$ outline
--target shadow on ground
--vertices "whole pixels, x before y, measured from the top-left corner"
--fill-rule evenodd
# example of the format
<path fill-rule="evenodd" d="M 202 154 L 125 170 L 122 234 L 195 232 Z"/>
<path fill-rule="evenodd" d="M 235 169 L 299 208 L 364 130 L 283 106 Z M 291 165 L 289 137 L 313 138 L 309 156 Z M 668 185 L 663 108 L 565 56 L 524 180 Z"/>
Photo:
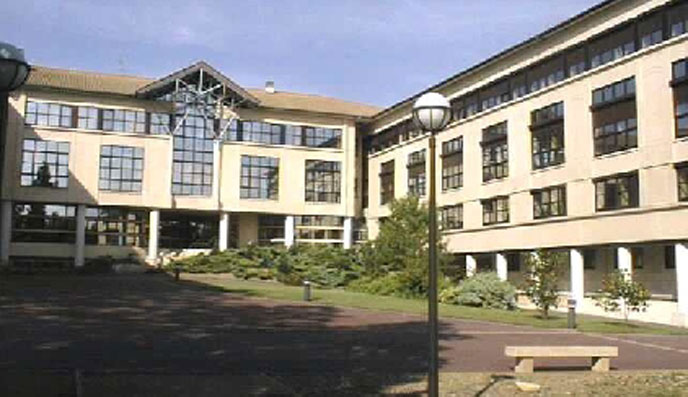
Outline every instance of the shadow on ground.
<path fill-rule="evenodd" d="M 425 322 L 398 317 L 381 319 L 375 312 L 343 311 L 335 307 L 293 303 L 287 304 L 272 301 L 246 298 L 239 293 L 228 294 L 216 289 L 190 281 L 178 282 L 163 274 L 142 275 L 38 276 L 8 276 L 0 281 L 0 395 L 27 396 L 75 395 L 76 384 L 83 388 L 82 396 L 190 395 L 197 396 L 269 394 L 294 395 L 341 395 L 380 394 L 390 385 L 423 379 L 427 366 L 427 333 Z M 464 338 L 453 333 L 441 335 L 442 340 Z"/>

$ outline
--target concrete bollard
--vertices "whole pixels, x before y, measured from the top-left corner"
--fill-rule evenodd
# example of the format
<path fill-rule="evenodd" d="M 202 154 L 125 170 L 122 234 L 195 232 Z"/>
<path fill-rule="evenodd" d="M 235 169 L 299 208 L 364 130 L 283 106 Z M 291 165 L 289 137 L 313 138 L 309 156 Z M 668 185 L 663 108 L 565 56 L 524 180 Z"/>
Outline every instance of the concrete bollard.
<path fill-rule="evenodd" d="M 175 266 L 174 271 L 174 277 L 175 281 L 179 281 L 180 280 L 180 276 L 181 268 L 180 266 Z"/>
<path fill-rule="evenodd" d="M 311 283 L 307 280 L 303 282 L 304 289 L 303 292 L 303 300 L 306 301 L 311 301 Z"/>
<path fill-rule="evenodd" d="M 568 319 L 567 324 L 569 329 L 575 329 L 576 327 L 576 299 L 572 298 L 567 299 L 568 307 Z"/>

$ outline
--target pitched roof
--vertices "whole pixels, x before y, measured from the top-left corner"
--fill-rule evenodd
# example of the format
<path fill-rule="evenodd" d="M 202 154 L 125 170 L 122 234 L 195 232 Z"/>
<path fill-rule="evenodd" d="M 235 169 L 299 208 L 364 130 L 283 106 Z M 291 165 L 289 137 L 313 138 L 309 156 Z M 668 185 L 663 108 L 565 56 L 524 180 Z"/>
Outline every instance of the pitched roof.
<path fill-rule="evenodd" d="M 27 88 L 47 88 L 61 90 L 116 95 L 121 95 L 134 97 L 139 90 L 159 80 L 155 79 L 133 76 L 60 69 L 41 66 L 33 66 L 26 84 Z M 258 99 L 261 106 L 277 109 L 295 110 L 342 115 L 357 117 L 370 117 L 382 110 L 382 108 L 323 96 L 276 91 L 275 93 L 268 93 L 261 89 L 246 89 L 247 93 Z"/>

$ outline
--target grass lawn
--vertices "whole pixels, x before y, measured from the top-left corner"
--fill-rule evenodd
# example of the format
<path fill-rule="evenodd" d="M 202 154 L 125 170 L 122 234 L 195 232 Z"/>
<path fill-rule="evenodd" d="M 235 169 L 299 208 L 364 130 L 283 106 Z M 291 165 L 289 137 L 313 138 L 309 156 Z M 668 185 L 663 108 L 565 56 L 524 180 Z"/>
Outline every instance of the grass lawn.
<path fill-rule="evenodd" d="M 312 301 L 319 304 L 375 310 L 422 314 L 427 313 L 427 301 L 421 300 L 388 297 L 359 293 L 338 289 L 313 289 L 312 294 Z M 537 311 L 529 310 L 518 310 L 510 311 L 439 304 L 439 313 L 441 317 L 458 318 L 530 326 L 541 328 L 562 329 L 567 327 L 567 320 L 564 314 L 552 313 L 550 319 L 541 319 Z M 207 274 L 183 274 L 182 279 L 203 283 L 226 292 L 249 296 L 291 301 L 301 301 L 303 296 L 303 288 L 283 285 L 275 282 L 238 280 L 229 275 Z M 593 316 L 577 315 L 578 331 L 586 332 L 624 334 L 625 333 L 688 335 L 688 331 L 680 328 L 634 322 L 627 322 Z"/>

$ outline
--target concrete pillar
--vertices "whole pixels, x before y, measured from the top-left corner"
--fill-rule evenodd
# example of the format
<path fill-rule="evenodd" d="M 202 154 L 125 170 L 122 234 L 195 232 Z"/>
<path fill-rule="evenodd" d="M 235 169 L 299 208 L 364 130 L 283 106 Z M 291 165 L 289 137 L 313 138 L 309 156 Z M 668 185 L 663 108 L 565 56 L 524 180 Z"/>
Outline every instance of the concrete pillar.
<path fill-rule="evenodd" d="M 677 290 L 678 312 L 683 315 L 688 316 L 688 244 L 675 244 L 675 260 L 676 264 L 675 268 L 676 272 Z"/>
<path fill-rule="evenodd" d="M 497 253 L 496 256 L 496 268 L 497 274 L 500 280 L 506 281 L 508 272 L 507 259 L 506 255 L 501 253 Z"/>
<path fill-rule="evenodd" d="M 632 277 L 632 258 L 631 249 L 628 247 L 617 247 L 617 256 L 618 270 L 623 273 L 626 278 L 630 280 Z"/>
<path fill-rule="evenodd" d="M 294 216 L 286 216 L 285 218 L 284 243 L 287 248 L 294 246 L 295 236 L 295 227 Z"/>
<path fill-rule="evenodd" d="M 4 200 L 0 202 L 0 264 L 7 264 L 9 261 L 9 254 L 11 238 L 12 224 L 12 202 L 8 200 Z"/>
<path fill-rule="evenodd" d="M 473 255 L 466 255 L 466 277 L 470 277 L 474 276 L 477 272 L 477 261 L 475 256 Z"/>
<path fill-rule="evenodd" d="M 351 217 L 347 217 L 344 219 L 343 244 L 343 248 L 345 249 L 349 249 L 352 247 L 353 233 L 353 220 Z"/>
<path fill-rule="evenodd" d="M 149 212 L 149 225 L 148 248 L 148 254 L 147 258 L 150 264 L 156 265 L 158 258 L 159 225 L 160 211 L 156 209 Z"/>
<path fill-rule="evenodd" d="M 220 212 L 219 229 L 219 236 L 218 247 L 219 251 L 223 251 L 227 250 L 229 241 L 230 214 L 227 212 Z"/>
<path fill-rule="evenodd" d="M 581 307 L 584 297 L 584 255 L 582 250 L 578 249 L 570 249 L 570 281 L 571 297 L 576 300 L 577 309 Z"/>
<path fill-rule="evenodd" d="M 77 206 L 76 217 L 76 231 L 74 259 L 74 266 L 77 268 L 84 266 L 85 236 L 85 229 L 86 223 L 85 219 L 86 213 L 86 205 L 81 204 Z"/>

